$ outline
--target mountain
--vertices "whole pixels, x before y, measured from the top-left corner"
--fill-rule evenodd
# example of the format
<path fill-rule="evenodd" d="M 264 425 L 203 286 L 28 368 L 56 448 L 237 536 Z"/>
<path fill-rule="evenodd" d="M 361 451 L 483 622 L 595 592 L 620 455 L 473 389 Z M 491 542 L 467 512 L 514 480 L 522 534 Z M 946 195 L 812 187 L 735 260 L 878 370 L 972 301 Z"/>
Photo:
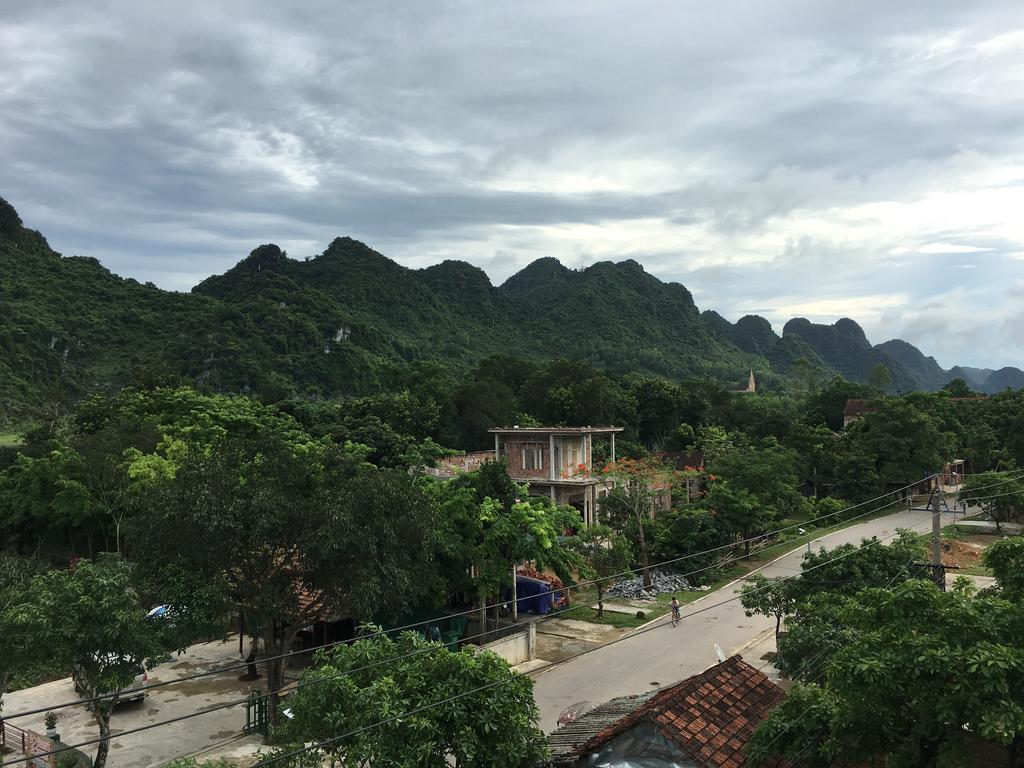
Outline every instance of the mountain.
<path fill-rule="evenodd" d="M 907 342 L 899 339 L 895 339 L 876 345 L 874 348 L 897 361 L 913 374 L 925 389 L 932 390 L 939 390 L 955 377 L 950 372 L 943 369 L 933 357 L 926 356 L 915 347 Z"/>
<path fill-rule="evenodd" d="M 831 325 L 812 323 L 804 318 L 794 318 L 787 322 L 783 329 L 783 337 L 796 336 L 803 340 L 825 363 L 848 379 L 860 382 L 868 381 L 876 365 L 883 364 L 890 372 L 892 390 L 899 392 L 931 388 L 901 362 L 884 351 L 873 347 L 867 339 L 861 327 L 852 319 L 842 318 Z"/>
<path fill-rule="evenodd" d="M 991 373 L 985 380 L 982 386 L 982 391 L 991 394 L 995 394 L 1008 388 L 1013 389 L 1019 389 L 1024 388 L 1024 371 L 1015 367 L 1005 367 Z"/>
<path fill-rule="evenodd" d="M 189 293 L 170 292 L 112 274 L 94 259 L 56 254 L 41 234 L 25 227 L 13 207 L 0 198 L 0 417 L 13 419 L 97 391 L 112 391 L 130 382 L 192 382 L 216 390 L 332 396 L 379 391 L 392 378 L 388 368 L 415 361 L 438 361 L 464 372 L 484 357 L 498 353 L 541 359 L 576 357 L 620 374 L 634 371 L 677 378 L 704 376 L 736 384 L 754 369 L 761 384 L 777 384 L 798 359 L 820 370 L 864 382 L 878 361 L 889 367 L 896 390 L 933 389 L 941 385 L 940 368 L 910 345 L 895 340 L 873 348 L 857 324 L 845 318 L 830 326 L 792 319 L 779 337 L 764 318 L 749 314 L 734 324 L 712 311 L 700 312 L 685 286 L 656 279 L 635 261 L 603 262 L 575 271 L 550 258 L 539 259 L 496 287 L 479 267 L 450 260 L 422 269 L 407 269 L 353 238 L 337 237 L 318 257 L 297 261 L 273 244 L 260 245 L 225 273 L 206 278 Z M 1020 371 L 1010 368 L 995 372 L 964 368 L 962 375 L 976 387 L 1020 386 Z"/>
<path fill-rule="evenodd" d="M 985 368 L 978 368 L 963 366 L 954 366 L 949 372 L 951 379 L 956 378 L 961 378 L 974 390 L 982 391 L 986 380 L 995 371 Z"/>

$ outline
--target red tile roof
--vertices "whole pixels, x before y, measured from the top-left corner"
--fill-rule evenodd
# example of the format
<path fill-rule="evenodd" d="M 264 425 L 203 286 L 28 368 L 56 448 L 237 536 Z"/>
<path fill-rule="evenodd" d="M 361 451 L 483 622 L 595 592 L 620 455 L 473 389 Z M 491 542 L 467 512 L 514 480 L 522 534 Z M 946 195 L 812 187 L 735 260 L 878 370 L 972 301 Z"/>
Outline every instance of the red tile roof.
<path fill-rule="evenodd" d="M 689 755 L 699 768 L 741 768 L 747 764 L 743 751 L 757 726 L 784 697 L 784 692 L 761 672 L 746 663 L 737 654 L 702 673 L 661 690 L 645 701 L 629 714 L 601 731 L 573 751 L 578 756 L 593 752 L 618 735 L 646 721 L 652 723 L 661 735 L 672 742 Z M 768 763 L 775 768 L 784 768 L 792 764 L 781 759 Z"/>
<path fill-rule="evenodd" d="M 847 418 L 854 417 L 859 417 L 865 415 L 868 411 L 866 403 L 867 401 L 863 399 L 848 399 L 843 410 L 843 416 Z"/>

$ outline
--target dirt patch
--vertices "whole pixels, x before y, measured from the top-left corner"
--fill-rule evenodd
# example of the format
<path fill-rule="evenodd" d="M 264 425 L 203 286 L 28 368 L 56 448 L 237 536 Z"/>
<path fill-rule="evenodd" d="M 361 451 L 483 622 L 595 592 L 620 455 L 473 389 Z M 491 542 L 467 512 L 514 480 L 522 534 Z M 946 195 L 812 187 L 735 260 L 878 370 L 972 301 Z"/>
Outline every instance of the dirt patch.
<path fill-rule="evenodd" d="M 943 564 L 958 566 L 962 568 L 974 567 L 980 563 L 981 555 L 990 543 L 999 537 L 990 536 L 972 536 L 965 539 L 943 539 L 941 544 Z M 976 541 L 980 539 L 989 541 Z"/>

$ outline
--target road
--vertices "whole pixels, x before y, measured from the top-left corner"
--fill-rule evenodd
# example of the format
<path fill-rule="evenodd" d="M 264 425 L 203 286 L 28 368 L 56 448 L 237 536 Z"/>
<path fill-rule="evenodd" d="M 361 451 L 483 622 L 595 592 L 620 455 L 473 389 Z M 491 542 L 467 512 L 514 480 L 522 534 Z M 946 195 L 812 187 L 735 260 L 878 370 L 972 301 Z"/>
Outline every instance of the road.
<path fill-rule="evenodd" d="M 761 633 L 774 627 L 774 618 L 760 616 L 746 617 L 738 599 L 707 609 L 733 597 L 742 582 L 734 582 L 683 608 L 683 621 L 674 629 L 667 617 L 658 620 L 657 629 L 632 636 L 559 665 L 539 671 L 535 683 L 535 697 L 540 711 L 542 728 L 546 734 L 557 728 L 557 718 L 569 706 L 582 702 L 596 705 L 619 696 L 639 693 L 670 684 L 702 671 L 717 662 L 714 646 L 716 642 L 728 656 L 756 639 Z M 932 513 L 923 511 L 903 511 L 824 535 L 811 542 L 812 549 L 831 548 L 846 543 L 859 543 L 863 538 L 893 536 L 899 528 L 910 528 L 919 533 L 929 532 Z M 791 576 L 800 572 L 800 562 L 807 548 L 802 548 L 765 565 L 758 571 L 769 577 Z M 952 514 L 943 516 L 943 525 L 953 522 Z M 688 618 L 694 611 L 703 611 Z"/>

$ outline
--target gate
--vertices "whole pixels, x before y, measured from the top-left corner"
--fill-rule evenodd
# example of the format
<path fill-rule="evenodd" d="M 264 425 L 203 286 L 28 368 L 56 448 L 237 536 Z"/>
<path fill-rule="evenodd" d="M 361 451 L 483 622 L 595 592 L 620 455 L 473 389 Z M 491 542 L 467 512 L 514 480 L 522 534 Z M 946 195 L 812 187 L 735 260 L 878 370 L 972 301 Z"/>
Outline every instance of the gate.
<path fill-rule="evenodd" d="M 252 689 L 246 702 L 246 723 L 243 731 L 248 734 L 256 732 L 266 735 L 267 731 L 268 715 L 268 697 L 263 694 L 257 689 Z"/>

